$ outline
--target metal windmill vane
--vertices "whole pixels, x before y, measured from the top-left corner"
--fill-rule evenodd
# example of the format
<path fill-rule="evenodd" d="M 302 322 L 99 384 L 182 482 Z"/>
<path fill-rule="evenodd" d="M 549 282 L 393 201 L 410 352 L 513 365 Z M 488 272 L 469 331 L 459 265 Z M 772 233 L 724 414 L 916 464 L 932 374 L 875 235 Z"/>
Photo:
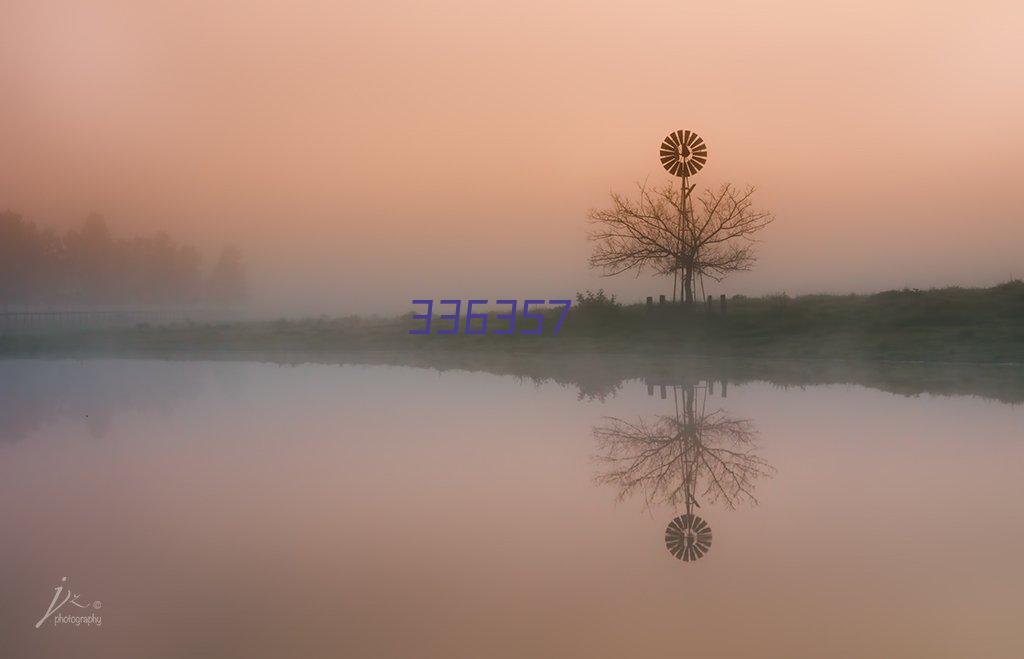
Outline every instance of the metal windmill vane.
<path fill-rule="evenodd" d="M 694 561 L 702 557 L 709 551 L 712 541 L 712 530 L 708 523 L 692 511 L 694 506 L 700 507 L 694 495 L 696 484 L 695 466 L 697 461 L 693 455 L 684 458 L 682 468 L 683 488 L 685 492 L 685 512 L 670 521 L 665 530 L 665 541 L 668 551 L 676 558 L 687 562 Z"/>
<path fill-rule="evenodd" d="M 707 146 L 703 139 L 694 132 L 679 130 L 668 135 L 663 141 L 660 148 L 660 158 L 664 167 L 670 174 L 684 178 L 692 175 L 701 170 L 707 160 L 708 152 Z"/>
<path fill-rule="evenodd" d="M 695 495 L 698 473 L 698 465 L 702 461 L 697 454 L 704 449 L 699 448 L 702 443 L 702 423 L 695 421 L 694 410 L 695 396 L 692 389 L 690 393 L 684 395 L 684 412 L 686 421 L 680 423 L 678 397 L 676 397 L 676 422 L 684 425 L 683 432 L 675 434 L 680 440 L 686 442 L 681 451 L 681 467 L 682 487 L 685 497 L 685 512 L 671 520 L 665 529 L 665 541 L 667 549 L 676 558 L 687 562 L 699 560 L 709 551 L 712 541 L 712 529 L 706 521 L 693 513 L 693 507 L 699 507 Z M 692 432 L 687 432 L 684 427 L 688 424 L 692 426 Z M 708 390 L 705 386 L 703 392 L 706 400 Z M 696 442 L 690 442 L 683 438 L 688 438 Z"/>
<path fill-rule="evenodd" d="M 687 513 L 674 518 L 668 525 L 665 534 L 665 542 L 670 553 L 677 558 L 687 562 L 696 560 L 704 556 L 710 548 L 712 540 L 712 533 L 710 525 L 698 516 Z"/>
<path fill-rule="evenodd" d="M 688 178 L 702 169 L 707 160 L 708 150 L 706 143 L 697 133 L 687 130 L 678 130 L 667 135 L 660 146 L 659 155 L 662 165 L 670 174 L 681 178 L 681 186 L 678 229 L 681 243 L 684 223 L 690 217 L 688 200 L 694 186 L 688 184 Z M 675 301 L 676 276 L 674 272 L 673 281 L 673 301 Z M 681 270 L 678 276 L 682 276 Z"/>

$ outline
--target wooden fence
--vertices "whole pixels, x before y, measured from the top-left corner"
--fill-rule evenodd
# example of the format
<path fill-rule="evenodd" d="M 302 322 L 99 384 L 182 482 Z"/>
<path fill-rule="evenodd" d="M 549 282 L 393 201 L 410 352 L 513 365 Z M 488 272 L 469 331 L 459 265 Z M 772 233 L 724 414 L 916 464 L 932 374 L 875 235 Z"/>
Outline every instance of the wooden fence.
<path fill-rule="evenodd" d="M 656 305 L 653 297 L 649 295 L 646 299 L 646 307 L 648 312 L 663 311 L 667 309 L 684 309 L 683 305 L 678 303 L 672 303 L 668 302 L 665 295 L 660 295 Z M 727 309 L 727 300 L 726 295 L 722 294 L 719 298 L 719 303 L 716 308 L 713 296 L 708 294 L 705 307 L 707 313 L 717 313 L 725 314 Z M 699 304 L 695 307 L 699 308 Z"/>
<path fill-rule="evenodd" d="M 35 311 L 0 311 L 0 335 L 51 333 L 67 331 L 129 327 L 141 324 L 159 325 L 186 322 L 209 322 L 217 317 L 217 312 L 212 310 L 180 309 L 119 309 L 115 310 L 57 310 Z"/>

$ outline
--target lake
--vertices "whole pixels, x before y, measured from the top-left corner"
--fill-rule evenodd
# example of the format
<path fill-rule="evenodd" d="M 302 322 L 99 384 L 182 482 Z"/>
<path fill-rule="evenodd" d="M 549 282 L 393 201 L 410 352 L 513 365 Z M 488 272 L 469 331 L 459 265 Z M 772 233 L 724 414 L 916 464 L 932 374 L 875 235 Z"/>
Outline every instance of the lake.
<path fill-rule="evenodd" d="M 1024 415 L 1020 369 L 967 376 L 878 369 L 845 378 L 854 366 L 830 365 L 828 377 L 781 364 L 738 372 L 736 365 L 664 368 L 587 366 L 590 377 L 516 371 L 507 364 L 445 370 L 398 363 L 295 364 L 238 361 L 46 360 L 0 360 L 0 656 L 12 659 L 43 657 L 591 657 L 1021 657 L 1024 574 Z"/>

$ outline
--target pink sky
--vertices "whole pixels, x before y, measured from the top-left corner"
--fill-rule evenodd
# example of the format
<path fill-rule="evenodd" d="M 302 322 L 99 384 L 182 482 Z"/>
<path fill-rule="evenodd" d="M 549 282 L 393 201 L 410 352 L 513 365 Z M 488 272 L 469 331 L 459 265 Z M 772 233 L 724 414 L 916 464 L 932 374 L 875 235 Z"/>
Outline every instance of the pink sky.
<path fill-rule="evenodd" d="M 268 309 L 324 313 L 405 309 L 411 297 L 555 297 L 602 286 L 627 299 L 671 291 L 670 280 L 600 279 L 586 269 L 585 211 L 640 178 L 663 179 L 656 148 L 666 133 L 679 128 L 697 130 L 709 143 L 710 157 L 696 184 L 753 183 L 779 220 L 763 234 L 760 264 L 708 292 L 739 293 L 846 291 L 953 284 L 984 285 L 1024 274 L 1024 187 L 1016 180 L 1024 170 L 1024 46 L 1024 7 L 1018 3 L 843 2 L 839 3 L 523 2 L 60 2 L 9 0 L 0 5 L 0 205 L 46 223 L 67 224 L 96 209 L 124 234 L 164 229 L 211 251 L 224 242 L 237 242 L 248 255 L 257 305 Z"/>

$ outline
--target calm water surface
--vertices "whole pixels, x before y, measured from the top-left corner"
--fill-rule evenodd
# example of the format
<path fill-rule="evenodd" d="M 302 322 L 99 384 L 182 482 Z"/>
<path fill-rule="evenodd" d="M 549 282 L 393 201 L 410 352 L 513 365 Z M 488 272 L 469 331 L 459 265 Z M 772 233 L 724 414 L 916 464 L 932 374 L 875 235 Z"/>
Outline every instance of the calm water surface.
<path fill-rule="evenodd" d="M 0 657 L 537 657 L 1024 657 L 1024 407 L 968 396 L 899 396 L 855 385 L 778 388 L 765 383 L 727 384 L 697 380 L 663 383 L 628 381 L 604 399 L 581 396 L 577 388 L 498 375 L 396 367 L 197 362 L 0 360 Z M 56 614 L 100 614 L 101 627 L 39 622 L 66 575 L 76 597 Z"/>

